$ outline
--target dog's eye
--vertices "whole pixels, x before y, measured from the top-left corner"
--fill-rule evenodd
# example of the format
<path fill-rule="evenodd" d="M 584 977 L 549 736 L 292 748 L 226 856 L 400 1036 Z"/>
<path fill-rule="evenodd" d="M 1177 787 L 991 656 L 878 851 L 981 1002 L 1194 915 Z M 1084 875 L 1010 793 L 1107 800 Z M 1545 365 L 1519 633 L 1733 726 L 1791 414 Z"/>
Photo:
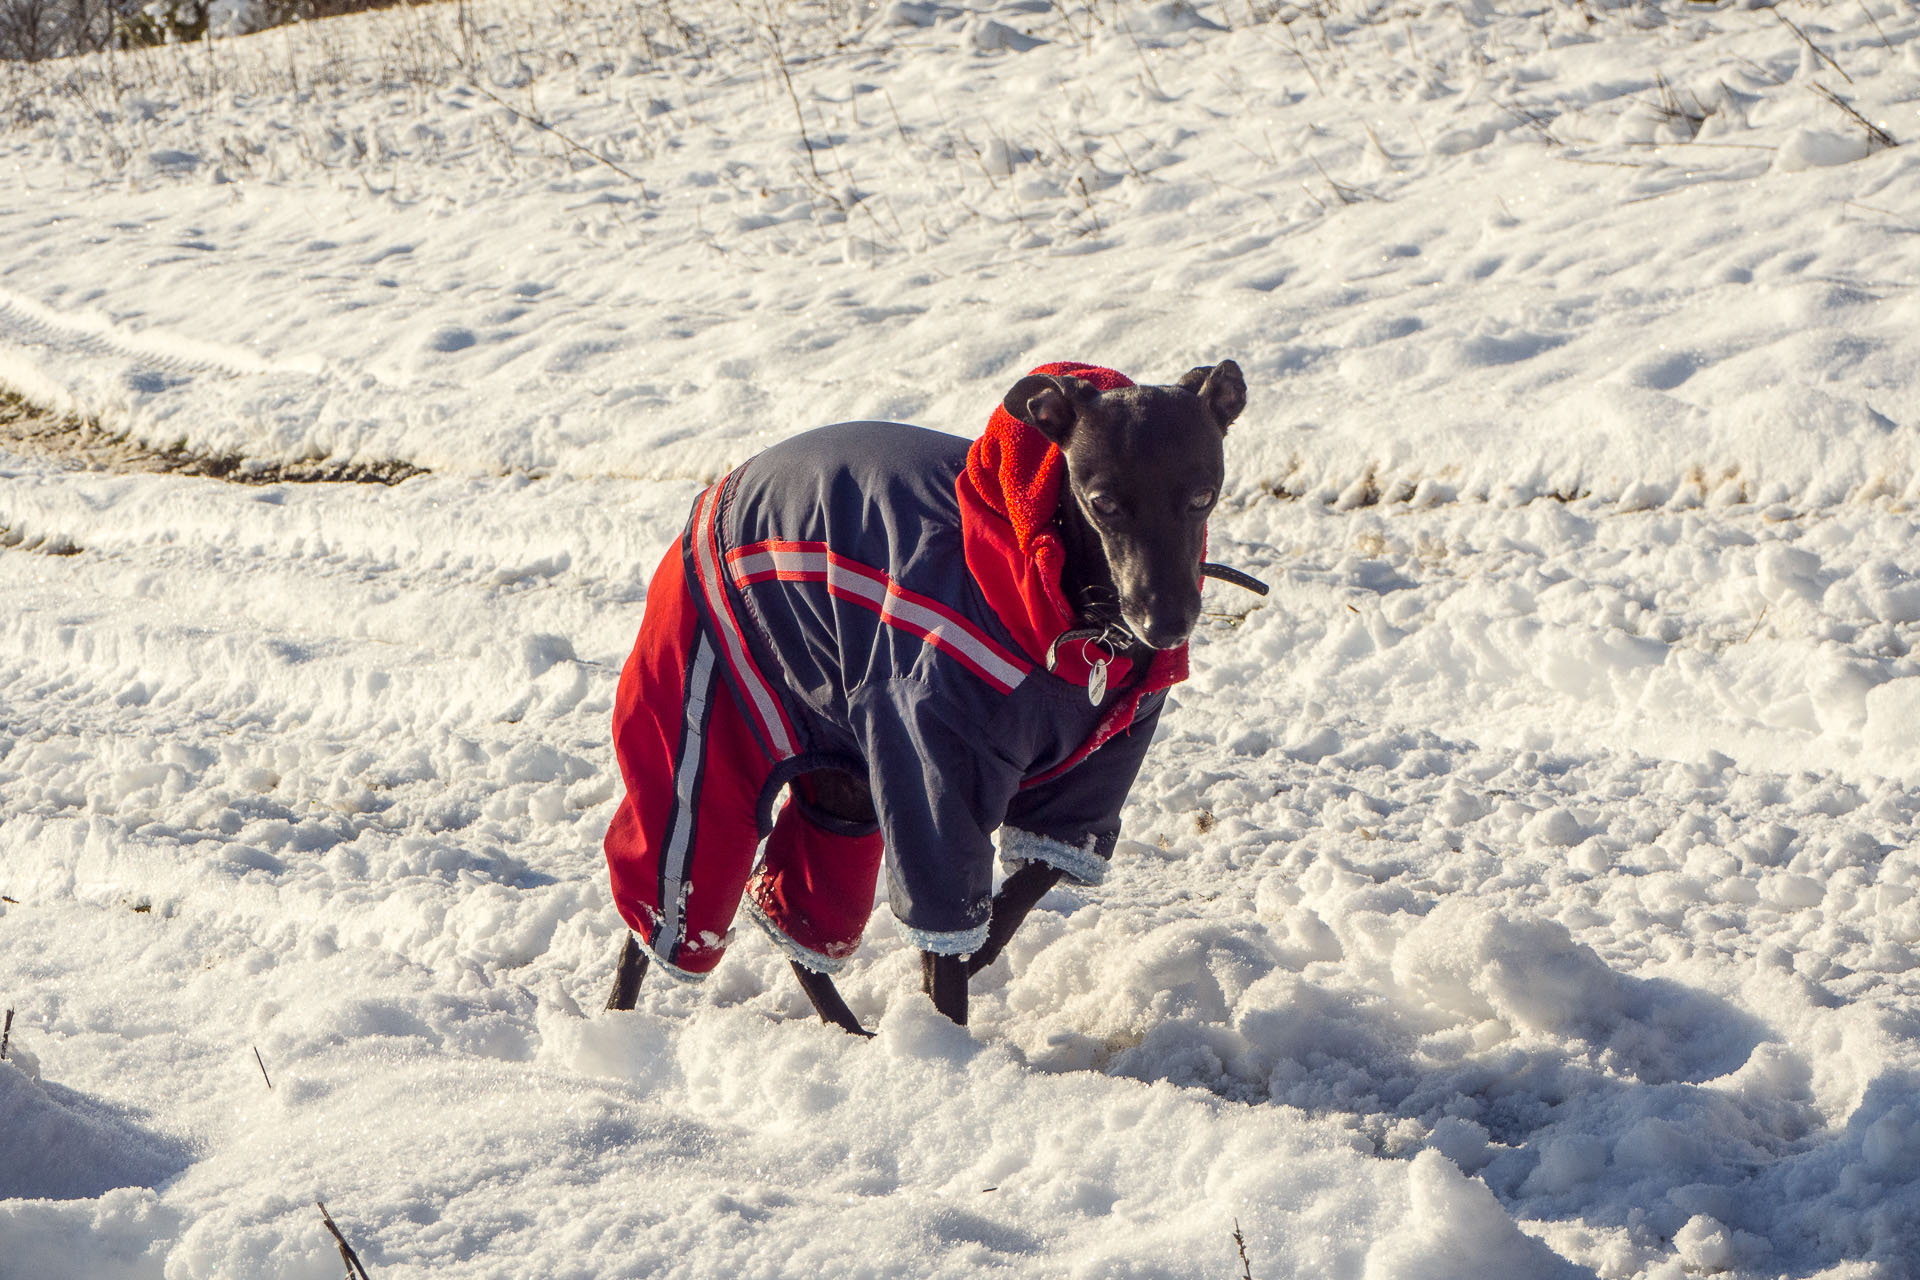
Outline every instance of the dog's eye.
<path fill-rule="evenodd" d="M 1089 499 L 1089 503 L 1098 514 L 1107 517 L 1113 517 L 1119 515 L 1121 510 L 1120 502 L 1108 495 L 1103 493 L 1092 495 Z"/>
<path fill-rule="evenodd" d="M 1216 499 L 1217 495 L 1215 491 L 1209 489 L 1200 491 L 1194 495 L 1190 501 L 1190 507 L 1195 510 L 1203 510 L 1212 506 Z"/>

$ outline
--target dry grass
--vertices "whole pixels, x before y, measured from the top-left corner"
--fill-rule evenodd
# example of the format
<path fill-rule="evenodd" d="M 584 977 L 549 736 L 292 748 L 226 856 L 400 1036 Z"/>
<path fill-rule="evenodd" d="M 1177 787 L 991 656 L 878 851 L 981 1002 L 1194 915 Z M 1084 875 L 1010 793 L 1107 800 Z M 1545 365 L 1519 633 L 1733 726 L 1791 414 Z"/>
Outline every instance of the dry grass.
<path fill-rule="evenodd" d="M 425 469 L 403 461 L 347 462 L 307 461 L 264 463 L 229 454 L 205 454 L 178 447 L 158 450 L 109 431 L 91 420 L 49 412 L 10 392 L 0 391 L 0 450 L 85 470 L 119 473 L 146 473 L 209 477 L 242 484 L 321 483 L 374 483 L 391 485 L 425 473 Z"/>

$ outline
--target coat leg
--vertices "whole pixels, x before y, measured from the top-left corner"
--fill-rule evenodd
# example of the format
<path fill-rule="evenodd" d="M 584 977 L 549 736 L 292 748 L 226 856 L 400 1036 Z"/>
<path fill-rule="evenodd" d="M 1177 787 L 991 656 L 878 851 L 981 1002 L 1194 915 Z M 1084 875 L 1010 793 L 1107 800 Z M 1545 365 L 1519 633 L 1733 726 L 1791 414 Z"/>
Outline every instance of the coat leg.
<path fill-rule="evenodd" d="M 634 1008 L 642 981 L 649 967 L 649 960 L 634 937 L 629 933 L 619 961 L 612 990 L 605 1006 L 607 1011 L 628 1011 Z"/>
<path fill-rule="evenodd" d="M 967 962 L 964 957 L 939 955 L 923 950 L 923 989 L 931 998 L 936 1009 L 959 1026 L 966 1026 L 968 1019 L 968 977 Z"/>
<path fill-rule="evenodd" d="M 821 973 L 831 972 L 857 949 L 874 902 L 876 881 L 884 858 L 883 840 L 870 818 L 864 825 L 825 811 L 810 802 L 813 780 L 826 772 L 796 778 L 787 804 L 781 809 L 766 840 L 761 862 L 747 883 L 748 900 L 760 923 L 776 936 L 787 954 Z"/>
<path fill-rule="evenodd" d="M 723 678 L 724 654 L 700 620 L 678 547 L 668 551 L 651 583 L 640 632 L 617 685 L 613 713 L 614 749 L 627 792 L 609 824 L 604 843 L 614 901 L 625 921 L 651 954 L 691 978 L 709 973 L 720 960 L 762 836 L 758 813 L 761 794 L 773 768 Z"/>
<path fill-rule="evenodd" d="M 1029 861 L 1007 877 L 993 899 L 987 941 L 968 961 L 967 973 L 974 974 L 991 965 L 1038 901 L 1057 884 L 1063 874 L 1060 869 L 1039 862 Z"/>

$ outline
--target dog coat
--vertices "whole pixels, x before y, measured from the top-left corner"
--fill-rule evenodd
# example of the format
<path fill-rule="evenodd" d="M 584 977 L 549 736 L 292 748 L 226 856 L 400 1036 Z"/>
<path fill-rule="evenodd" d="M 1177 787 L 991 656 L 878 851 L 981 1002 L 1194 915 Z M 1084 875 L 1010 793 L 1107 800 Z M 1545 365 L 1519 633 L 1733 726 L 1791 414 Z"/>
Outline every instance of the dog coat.
<path fill-rule="evenodd" d="M 987 939 L 995 832 L 1008 867 L 1039 860 L 1086 884 L 1102 880 L 1120 827 L 1119 812 L 1139 768 L 1169 686 L 1187 676 L 1186 648 L 1159 652 L 1142 671 L 1086 641 L 1055 642 L 1079 625 L 1060 588 L 1064 551 L 1053 521 L 1066 471 L 1060 450 L 1000 407 L 976 442 L 893 422 L 851 422 L 800 434 L 754 457 L 698 496 L 681 542 L 668 552 L 650 585 L 641 631 L 615 696 L 614 743 L 627 791 L 605 840 L 616 906 L 655 957 L 679 977 L 701 977 L 719 960 L 744 893 L 749 913 L 797 961 L 830 973 L 858 946 L 884 863 L 889 904 L 913 945 L 943 955 L 969 955 Z M 808 774 L 838 768 L 869 781 L 877 822 L 856 826 L 819 810 Z M 1113 370 L 1054 363 L 1035 372 L 1076 375 L 1106 390 L 1132 384 Z M 787 804 L 774 816 L 775 798 L 791 782 Z"/>

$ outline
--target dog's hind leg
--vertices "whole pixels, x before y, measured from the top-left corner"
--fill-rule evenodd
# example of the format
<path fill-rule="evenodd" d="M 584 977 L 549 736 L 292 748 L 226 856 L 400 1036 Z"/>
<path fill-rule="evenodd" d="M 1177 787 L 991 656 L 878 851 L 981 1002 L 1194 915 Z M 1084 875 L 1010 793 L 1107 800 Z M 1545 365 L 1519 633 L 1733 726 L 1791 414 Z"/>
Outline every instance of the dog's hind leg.
<path fill-rule="evenodd" d="M 649 959 L 629 932 L 617 968 L 614 984 L 604 1009 L 610 1011 L 628 1011 L 634 1008 L 642 981 L 649 967 Z"/>
<path fill-rule="evenodd" d="M 822 1021 L 839 1027 L 850 1034 L 872 1039 L 874 1033 L 862 1027 L 845 1002 L 829 975 L 808 969 L 797 961 L 790 961 L 791 966 L 810 1002 Z"/>
<path fill-rule="evenodd" d="M 966 1026 L 968 1019 L 968 971 L 966 957 L 940 955 L 923 950 L 923 989 L 931 998 L 936 1009 L 959 1026 Z"/>
<path fill-rule="evenodd" d="M 1058 883 L 1063 874 L 1061 869 L 1036 861 L 1028 861 L 1006 878 L 993 900 L 986 943 L 968 959 L 966 970 L 969 975 L 979 972 L 991 965 L 1038 901 Z"/>

